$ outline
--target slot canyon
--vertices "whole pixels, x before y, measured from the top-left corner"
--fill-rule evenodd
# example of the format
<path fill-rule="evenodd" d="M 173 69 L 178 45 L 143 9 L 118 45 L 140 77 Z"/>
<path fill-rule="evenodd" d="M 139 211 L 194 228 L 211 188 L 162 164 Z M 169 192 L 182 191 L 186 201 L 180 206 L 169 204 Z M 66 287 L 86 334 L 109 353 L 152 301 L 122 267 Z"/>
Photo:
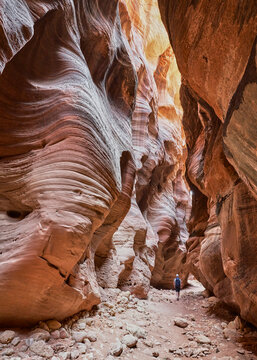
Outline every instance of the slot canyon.
<path fill-rule="evenodd" d="M 164 360 L 198 358 L 232 360 L 257 359 L 257 44 L 257 0 L 1 0 L 0 5 L 0 325 L 0 360 L 76 359 L 80 360 L 145 359 L 158 358 Z M 173 281 L 178 272 L 182 285 L 180 301 L 176 301 Z"/>

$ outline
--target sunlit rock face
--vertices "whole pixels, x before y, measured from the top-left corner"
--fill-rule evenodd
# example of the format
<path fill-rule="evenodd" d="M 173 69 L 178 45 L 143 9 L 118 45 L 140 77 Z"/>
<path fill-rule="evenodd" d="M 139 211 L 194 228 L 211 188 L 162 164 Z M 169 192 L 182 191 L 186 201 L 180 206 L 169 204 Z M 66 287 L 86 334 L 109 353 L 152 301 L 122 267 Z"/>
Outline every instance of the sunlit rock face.
<path fill-rule="evenodd" d="M 257 84 L 256 64 L 257 6 L 255 1 L 242 2 L 238 0 L 211 2 L 204 0 L 195 1 L 159 0 L 162 19 L 166 26 L 183 80 L 180 95 L 184 112 L 183 121 L 188 149 L 187 175 L 192 191 L 192 217 L 189 222 L 190 239 L 187 244 L 188 250 L 187 265 L 209 290 L 235 308 L 243 318 L 257 325 L 256 309 L 257 305 L 256 261 L 257 251 L 257 187 L 256 124 Z"/>
<path fill-rule="evenodd" d="M 181 112 L 179 97 L 180 78 L 173 55 L 158 12 L 157 2 L 87 0 L 73 1 L 20 1 L 12 0 L 0 5 L 0 62 L 0 217 L 0 324 L 11 326 L 32 324 L 40 320 L 52 318 L 62 319 L 83 309 L 89 309 L 100 301 L 99 285 L 125 288 L 142 297 L 146 296 L 152 278 L 155 285 L 171 287 L 172 278 L 185 259 L 184 243 L 187 237 L 185 219 L 188 213 L 188 191 L 185 187 L 183 161 L 185 157 L 185 142 L 181 127 Z M 184 284 L 188 275 L 184 272 Z M 172 257 L 178 262 L 173 264 Z"/>
<path fill-rule="evenodd" d="M 103 286 L 117 286 L 124 290 L 129 290 L 140 298 L 146 298 L 151 283 L 157 287 L 172 288 L 175 274 L 186 268 L 182 265 L 185 260 L 185 242 L 189 236 L 185 225 L 190 205 L 188 189 L 184 180 L 185 142 L 181 122 L 182 111 L 179 99 L 180 77 L 164 26 L 161 20 L 157 2 L 152 0 L 146 1 L 120 1 L 120 10 L 121 26 L 130 46 L 130 56 L 138 77 L 137 92 L 135 99 L 135 108 L 132 115 L 132 144 L 136 170 L 135 185 L 132 193 L 130 210 L 112 237 L 112 232 L 101 242 L 96 252 L 97 275 L 99 283 Z M 183 271 L 181 275 L 185 285 L 187 278 L 187 271 Z"/>

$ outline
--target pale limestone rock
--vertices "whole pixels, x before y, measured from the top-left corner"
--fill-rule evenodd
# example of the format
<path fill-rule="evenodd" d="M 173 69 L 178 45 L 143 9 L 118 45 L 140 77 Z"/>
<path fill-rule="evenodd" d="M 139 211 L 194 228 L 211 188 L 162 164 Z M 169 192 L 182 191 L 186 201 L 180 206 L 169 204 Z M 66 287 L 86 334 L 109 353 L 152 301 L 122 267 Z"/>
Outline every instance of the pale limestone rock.
<path fill-rule="evenodd" d="M 20 337 L 16 337 L 12 340 L 11 344 L 14 346 L 17 346 L 20 342 L 20 340 L 21 342 Z"/>
<path fill-rule="evenodd" d="M 3 332 L 0 335 L 0 343 L 5 344 L 7 344 L 11 342 L 15 337 L 15 332 L 10 330 L 7 330 Z"/>
<path fill-rule="evenodd" d="M 127 347 L 131 348 L 136 347 L 138 340 L 137 338 L 129 334 L 130 335 L 125 335 L 122 339 L 122 343 L 124 343 Z"/>
<path fill-rule="evenodd" d="M 174 321 L 174 325 L 175 325 L 182 328 L 186 328 L 189 324 L 189 323 L 186 319 L 182 318 L 175 318 Z"/>
<path fill-rule="evenodd" d="M 59 331 L 60 333 L 60 338 L 63 339 L 70 337 L 69 336 L 68 331 L 67 333 L 66 329 L 62 328 L 61 327 Z"/>
<path fill-rule="evenodd" d="M 195 340 L 197 343 L 204 344 L 211 344 L 211 340 L 207 337 L 205 335 L 199 334 L 201 335 L 197 335 L 195 338 Z"/>
<path fill-rule="evenodd" d="M 128 324 L 126 328 L 130 333 L 138 338 L 146 339 L 147 335 L 147 331 L 144 329 L 136 325 L 132 324 Z"/>
<path fill-rule="evenodd" d="M 77 342 L 83 342 L 84 339 L 87 338 L 87 334 L 89 334 L 85 331 L 73 331 L 72 334 L 72 338 Z"/>
<path fill-rule="evenodd" d="M 122 343 L 118 340 L 119 341 L 115 341 L 117 342 L 111 345 L 110 355 L 116 356 L 116 357 L 121 355 L 122 351 L 123 351 L 123 347 Z"/>
<path fill-rule="evenodd" d="M 80 354 L 79 350 L 75 349 L 71 350 L 71 351 L 70 355 L 72 360 L 77 359 L 80 355 Z"/>
<path fill-rule="evenodd" d="M 35 341 L 44 340 L 44 341 L 48 341 L 50 339 L 50 335 L 48 331 L 45 330 L 40 328 L 37 328 L 31 332 L 29 336 Z"/>
<path fill-rule="evenodd" d="M 51 346 L 48 345 L 42 340 L 34 342 L 33 343 L 30 347 L 30 350 L 36 354 L 43 357 L 50 358 L 54 355 L 54 352 Z"/>
<path fill-rule="evenodd" d="M 58 330 L 56 330 L 51 333 L 51 337 L 54 339 L 59 339 L 60 337 L 60 331 Z"/>
<path fill-rule="evenodd" d="M 77 348 L 80 354 L 85 354 L 87 351 L 88 346 L 86 344 L 82 343 L 78 343 L 77 346 Z"/>

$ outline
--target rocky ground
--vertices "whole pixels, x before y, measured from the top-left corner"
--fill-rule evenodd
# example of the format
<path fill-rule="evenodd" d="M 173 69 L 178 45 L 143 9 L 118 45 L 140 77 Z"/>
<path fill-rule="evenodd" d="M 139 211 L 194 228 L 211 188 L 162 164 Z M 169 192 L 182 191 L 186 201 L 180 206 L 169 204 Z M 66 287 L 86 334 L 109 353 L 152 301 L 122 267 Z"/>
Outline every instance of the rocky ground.
<path fill-rule="evenodd" d="M 191 280 L 188 288 L 182 291 L 180 301 L 176 301 L 175 291 L 151 289 L 147 300 L 138 300 L 128 292 L 123 292 L 117 289 L 106 289 L 101 292 L 103 301 L 97 309 L 74 316 L 61 324 L 55 320 L 40 323 L 35 329 L 23 330 L 3 330 L 0 335 L 0 359 L 7 360 L 41 360 L 45 359 L 60 360 L 72 359 L 85 360 L 109 360 L 117 358 L 143 360 L 158 358 L 164 360 L 179 360 L 190 358 L 221 359 L 226 360 L 257 359 L 253 352 L 256 350 L 257 338 L 257 331 L 250 327 L 228 311 L 215 297 L 206 297 L 202 287 L 196 280 Z"/>

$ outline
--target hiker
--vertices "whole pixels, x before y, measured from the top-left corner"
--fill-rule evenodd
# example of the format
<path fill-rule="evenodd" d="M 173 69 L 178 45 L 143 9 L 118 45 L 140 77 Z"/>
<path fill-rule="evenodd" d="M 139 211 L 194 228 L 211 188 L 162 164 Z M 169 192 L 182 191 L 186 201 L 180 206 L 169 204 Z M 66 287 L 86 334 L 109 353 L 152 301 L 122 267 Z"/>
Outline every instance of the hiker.
<path fill-rule="evenodd" d="M 179 277 L 179 274 L 176 274 L 176 278 L 174 280 L 174 285 L 177 296 L 177 301 L 179 300 L 180 292 L 181 285 L 181 281 Z"/>

